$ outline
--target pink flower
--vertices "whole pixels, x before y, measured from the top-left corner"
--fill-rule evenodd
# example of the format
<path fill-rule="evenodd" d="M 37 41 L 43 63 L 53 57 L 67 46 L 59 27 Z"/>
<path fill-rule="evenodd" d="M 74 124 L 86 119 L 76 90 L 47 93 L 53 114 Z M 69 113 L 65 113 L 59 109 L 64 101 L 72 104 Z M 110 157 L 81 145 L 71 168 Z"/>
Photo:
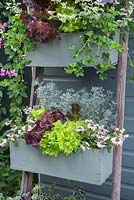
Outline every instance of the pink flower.
<path fill-rule="evenodd" d="M 85 122 L 87 123 L 91 123 L 89 124 L 93 123 L 93 120 L 86 119 Z"/>
<path fill-rule="evenodd" d="M 33 130 L 35 128 L 36 128 L 37 125 L 36 124 L 32 125 L 34 126 L 28 125 L 28 127 L 27 131 L 29 132 Z"/>
<path fill-rule="evenodd" d="M 4 139 L 0 142 L 0 147 L 5 147 L 7 145 L 7 141 L 8 140 Z"/>
<path fill-rule="evenodd" d="M 99 134 L 95 136 L 99 139 L 104 139 L 104 137 L 106 136 L 102 135 Z"/>
<path fill-rule="evenodd" d="M 129 136 L 130 135 L 126 134 L 125 135 L 121 133 L 120 132 L 119 136 L 122 140 L 124 142 Z"/>
<path fill-rule="evenodd" d="M 17 75 L 17 73 L 14 68 L 11 72 L 11 76 L 14 77 L 18 76 Z"/>
<path fill-rule="evenodd" d="M 97 147 L 102 149 L 106 147 L 107 146 L 101 143 L 102 142 L 97 142 Z"/>
<path fill-rule="evenodd" d="M 115 131 L 119 131 L 120 129 L 119 128 L 115 128 Z"/>
<path fill-rule="evenodd" d="M 118 145 L 122 146 L 123 144 L 123 140 L 121 138 L 115 137 L 113 138 L 111 138 L 111 140 L 113 144 L 114 145 Z"/>
<path fill-rule="evenodd" d="M 110 136 L 104 136 L 103 140 L 106 141 L 110 139 Z"/>
<path fill-rule="evenodd" d="M 126 134 L 124 135 L 124 139 L 126 139 L 130 136 L 127 134 Z"/>
<path fill-rule="evenodd" d="M 94 131 L 98 128 L 95 126 L 89 126 L 88 124 L 88 128 Z"/>

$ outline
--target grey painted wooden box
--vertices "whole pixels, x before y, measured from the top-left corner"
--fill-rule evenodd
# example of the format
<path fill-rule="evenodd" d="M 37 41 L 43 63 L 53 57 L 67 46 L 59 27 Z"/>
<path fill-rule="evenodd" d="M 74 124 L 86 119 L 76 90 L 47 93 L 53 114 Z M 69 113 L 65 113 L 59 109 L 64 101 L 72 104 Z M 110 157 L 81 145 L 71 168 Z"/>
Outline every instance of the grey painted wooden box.
<path fill-rule="evenodd" d="M 103 184 L 108 177 L 109 177 L 112 172 L 112 164 L 113 152 L 112 150 L 109 154 L 106 149 L 104 150 L 100 149 L 92 150 L 87 150 L 83 152 L 78 152 L 73 154 L 69 156 L 66 156 L 62 154 L 57 157 L 45 156 L 42 155 L 39 149 L 34 148 L 30 145 L 27 145 L 24 140 L 19 140 L 18 142 L 18 146 L 15 146 L 13 142 L 10 142 L 10 154 L 11 168 L 14 169 L 36 173 L 38 173 L 53 176 L 67 179 L 72 180 L 88 183 L 99 185 Z"/>
<path fill-rule="evenodd" d="M 44 44 L 42 43 L 37 43 L 37 45 L 35 49 L 31 52 L 29 54 L 28 52 L 26 57 L 29 62 L 30 59 L 31 63 L 27 65 L 29 66 L 52 67 L 63 67 L 67 66 L 74 61 L 72 52 L 69 48 L 73 45 L 80 47 L 79 40 L 79 35 L 80 37 L 81 33 L 61 33 L 61 39 L 59 40 L 55 40 L 49 41 L 49 42 Z M 115 63 L 116 65 L 118 58 L 118 54 L 115 50 L 111 50 L 109 51 L 112 63 Z M 90 53 L 92 54 L 96 54 L 97 50 L 96 47 L 94 47 L 92 52 Z M 119 36 L 119 34 L 116 34 L 115 38 L 118 42 Z"/>

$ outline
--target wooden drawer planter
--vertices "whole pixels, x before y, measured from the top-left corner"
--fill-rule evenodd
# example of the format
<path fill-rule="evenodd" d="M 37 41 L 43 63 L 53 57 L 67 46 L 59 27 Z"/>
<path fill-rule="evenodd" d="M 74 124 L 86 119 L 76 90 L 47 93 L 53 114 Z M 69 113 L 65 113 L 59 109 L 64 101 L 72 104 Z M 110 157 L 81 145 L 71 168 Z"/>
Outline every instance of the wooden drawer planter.
<path fill-rule="evenodd" d="M 45 156 L 42 155 L 40 150 L 32 147 L 31 145 L 27 145 L 24 140 L 19 140 L 18 142 L 18 146 L 15 146 L 14 143 L 10 142 L 10 150 L 11 168 L 14 169 L 31 172 L 36 173 L 44 174 L 67 179 L 72 180 L 88 183 L 99 185 L 103 184 L 108 177 L 109 177 L 112 172 L 112 164 L 113 152 L 112 150 L 109 154 L 106 150 L 99 149 L 95 150 L 87 150 L 84 152 L 78 152 L 69 156 L 66 156 L 62 154 L 57 157 Z"/>
<path fill-rule="evenodd" d="M 62 67 L 67 66 L 71 63 L 73 62 L 73 58 L 72 51 L 69 49 L 71 45 L 76 45 L 74 46 L 80 47 L 79 40 L 79 36 L 82 34 L 80 33 L 61 33 L 61 40 L 54 40 L 44 44 L 42 43 L 38 43 L 37 46 L 32 52 L 28 53 L 26 58 L 32 62 L 27 66 L 53 67 Z M 111 50 L 110 53 L 112 63 L 117 63 L 118 58 L 118 54 L 115 50 Z M 96 54 L 96 49 L 95 46 L 91 54 Z M 115 37 L 118 42 L 119 36 L 119 34 L 118 33 Z"/>

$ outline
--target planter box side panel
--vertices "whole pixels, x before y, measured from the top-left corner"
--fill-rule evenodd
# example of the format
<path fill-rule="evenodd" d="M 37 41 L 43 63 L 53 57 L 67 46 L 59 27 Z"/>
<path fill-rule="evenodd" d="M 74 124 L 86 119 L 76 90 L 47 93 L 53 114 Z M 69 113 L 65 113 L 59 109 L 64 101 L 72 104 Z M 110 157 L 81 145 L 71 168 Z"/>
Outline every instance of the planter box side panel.
<path fill-rule="evenodd" d="M 106 166 L 108 162 L 112 167 L 112 163 L 111 154 L 107 152 L 102 153 L 102 151 L 96 151 L 98 150 L 92 151 L 93 150 L 89 151 L 88 150 L 82 153 L 78 152 L 69 156 L 65 156 L 62 154 L 57 157 L 43 156 L 42 155 L 40 151 L 40 150 L 34 148 L 30 145 L 26 145 L 24 141 L 19 141 L 19 146 L 17 147 L 12 143 L 10 143 L 10 150 L 11 168 L 14 169 L 26 171 L 48 175 L 78 181 L 88 183 L 100 185 L 108 178 L 112 171 L 111 167 L 105 171 L 103 171 L 103 167 L 101 162 L 105 162 L 104 166 L 105 164 Z M 105 159 L 105 154 L 107 155 L 107 159 Z M 103 159 L 98 159 L 101 157 Z"/>
<path fill-rule="evenodd" d="M 80 48 L 79 37 L 79 36 L 84 33 L 61 33 L 61 40 L 54 40 L 44 44 L 42 43 L 38 43 L 35 49 L 31 52 L 27 53 L 26 58 L 29 61 L 31 61 L 31 63 L 27 65 L 29 66 L 33 66 L 48 67 L 63 67 L 67 66 L 71 63 L 74 62 L 73 56 L 73 52 L 70 49 L 71 46 L 74 45 L 78 48 Z M 112 63 L 117 63 L 118 58 L 118 54 L 115 50 L 111 50 L 109 51 Z M 97 51 L 96 46 L 91 53 L 91 55 L 96 54 Z M 119 34 L 118 33 L 115 37 L 117 41 L 119 36 Z M 94 66 L 89 66 L 92 67 Z"/>

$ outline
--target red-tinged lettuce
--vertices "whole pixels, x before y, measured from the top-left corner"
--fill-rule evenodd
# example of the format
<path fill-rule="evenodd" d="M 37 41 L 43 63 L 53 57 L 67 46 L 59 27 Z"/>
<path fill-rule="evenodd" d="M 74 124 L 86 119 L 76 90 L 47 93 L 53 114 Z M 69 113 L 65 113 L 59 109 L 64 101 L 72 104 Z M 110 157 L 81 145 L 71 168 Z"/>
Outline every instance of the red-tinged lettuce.
<path fill-rule="evenodd" d="M 34 41 L 39 42 L 40 42 L 44 43 L 49 41 L 50 40 L 56 39 L 60 39 L 60 35 L 58 30 L 54 27 L 52 27 L 50 23 L 46 21 L 47 22 L 41 21 L 37 21 L 39 20 L 35 19 L 31 21 L 28 26 L 27 33 L 26 33 L 28 37 L 34 39 Z"/>
<path fill-rule="evenodd" d="M 46 131 L 50 131 L 53 126 L 53 123 L 57 121 L 58 120 L 64 121 L 65 119 L 65 117 L 63 113 L 58 110 L 54 110 L 50 111 L 47 111 L 43 114 L 41 118 L 35 121 L 33 125 L 28 125 L 28 127 L 27 131 L 25 135 L 25 139 L 27 144 L 32 144 L 32 146 L 37 147 L 39 146 L 39 143 L 40 141 L 43 137 Z"/>
<path fill-rule="evenodd" d="M 47 0 L 47 1 L 26 0 L 25 2 L 24 0 L 24 5 L 29 7 L 30 8 L 30 12 L 28 12 L 23 10 L 20 17 L 22 21 L 27 27 L 26 34 L 28 37 L 32 39 L 36 42 L 40 42 L 44 43 L 54 39 L 60 39 L 60 34 L 57 28 L 57 21 L 56 23 L 52 23 L 54 22 L 48 18 L 50 17 L 49 11 L 52 12 L 55 10 L 55 3 L 51 1 Z"/>

